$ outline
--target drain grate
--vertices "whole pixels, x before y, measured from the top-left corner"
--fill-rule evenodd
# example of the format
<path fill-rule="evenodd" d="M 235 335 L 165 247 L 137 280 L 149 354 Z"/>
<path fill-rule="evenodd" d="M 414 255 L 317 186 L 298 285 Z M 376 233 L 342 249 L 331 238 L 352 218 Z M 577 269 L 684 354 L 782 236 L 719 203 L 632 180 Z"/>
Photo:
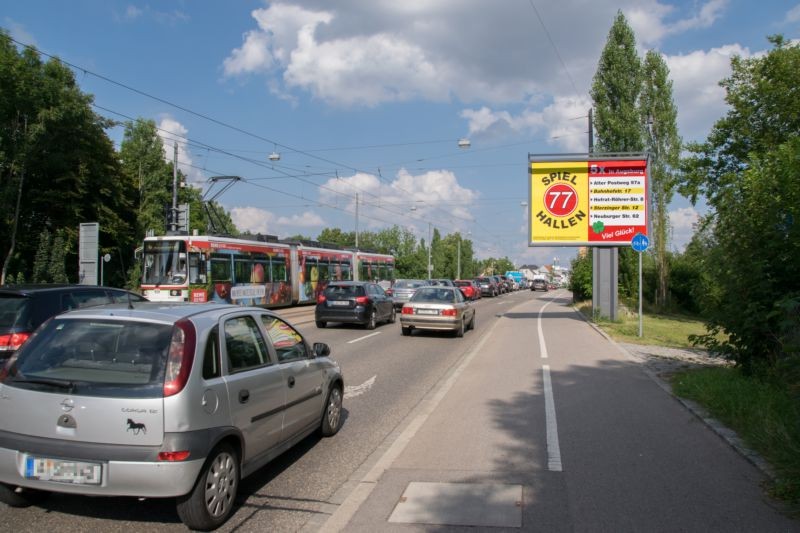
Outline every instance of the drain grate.
<path fill-rule="evenodd" d="M 464 526 L 511 527 L 522 528 L 522 485 L 416 482 L 410 482 L 391 515 L 388 522 L 397 523 Z"/>

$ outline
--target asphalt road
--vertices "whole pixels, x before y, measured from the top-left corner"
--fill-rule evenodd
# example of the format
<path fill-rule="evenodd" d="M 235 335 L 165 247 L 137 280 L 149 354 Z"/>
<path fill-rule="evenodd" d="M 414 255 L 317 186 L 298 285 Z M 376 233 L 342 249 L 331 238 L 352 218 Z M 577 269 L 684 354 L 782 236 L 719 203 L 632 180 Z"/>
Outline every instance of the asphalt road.
<path fill-rule="evenodd" d="M 800 523 L 781 514 L 760 489 L 761 473 L 650 379 L 640 368 L 571 309 L 568 292 L 520 292 L 477 302 L 477 327 L 462 338 L 424 333 L 402 337 L 399 322 L 368 331 L 356 326 L 315 328 L 311 306 L 280 311 L 312 341 L 326 341 L 342 367 L 346 382 L 344 426 L 330 439 L 309 438 L 242 483 L 237 510 L 220 531 L 415 531 L 437 529 L 458 531 L 498 517 L 480 513 L 455 487 L 492 487 L 519 493 L 498 516 L 505 525 L 489 531 L 800 531 Z M 171 500 L 95 499 L 55 494 L 43 504 L 25 509 L 0 509 L 0 531 L 183 531 Z M 397 512 L 419 495 L 410 489 L 423 484 L 434 493 L 423 493 L 422 506 L 429 511 L 424 519 Z"/>
<path fill-rule="evenodd" d="M 358 476 L 359 470 L 380 454 L 380 446 L 393 434 L 403 429 L 399 426 L 430 390 L 434 387 L 477 341 L 498 315 L 518 302 L 546 294 L 522 291 L 493 299 L 487 298 L 477 302 L 477 326 L 460 340 L 449 335 L 418 333 L 408 338 L 401 335 L 399 320 L 394 324 L 381 324 L 373 332 L 352 325 L 330 326 L 320 331 L 313 323 L 313 305 L 279 311 L 313 342 L 322 340 L 331 346 L 332 355 L 341 365 L 346 382 L 344 426 L 336 436 L 324 440 L 313 435 L 241 483 L 237 511 L 219 531 L 295 531 L 331 513 L 333 508 L 329 502 L 336 493 L 346 492 L 348 480 Z M 36 531 L 83 532 L 91 530 L 107 532 L 120 531 L 186 531 L 176 514 L 173 500 L 140 500 L 125 498 L 90 498 L 53 493 L 43 504 L 23 509 L 11 509 L 0 504 L 0 531 L 28 532 Z"/>

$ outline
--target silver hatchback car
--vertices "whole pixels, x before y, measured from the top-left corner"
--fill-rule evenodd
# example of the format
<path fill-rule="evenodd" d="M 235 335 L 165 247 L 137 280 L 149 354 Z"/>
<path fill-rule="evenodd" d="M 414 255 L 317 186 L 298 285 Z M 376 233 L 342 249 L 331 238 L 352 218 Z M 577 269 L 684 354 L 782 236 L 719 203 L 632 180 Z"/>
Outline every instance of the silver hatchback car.
<path fill-rule="evenodd" d="M 340 428 L 344 383 L 338 364 L 329 358 L 330 348 L 322 342 L 311 347 L 297 330 L 274 313 L 263 309 L 216 304 L 129 303 L 68 312 L 48 321 L 7 362 L 0 373 L 0 500 L 12 506 L 28 506 L 49 491 L 100 496 L 176 497 L 178 515 L 192 529 L 213 529 L 226 521 L 232 510 L 240 480 L 316 430 L 328 437 Z"/>

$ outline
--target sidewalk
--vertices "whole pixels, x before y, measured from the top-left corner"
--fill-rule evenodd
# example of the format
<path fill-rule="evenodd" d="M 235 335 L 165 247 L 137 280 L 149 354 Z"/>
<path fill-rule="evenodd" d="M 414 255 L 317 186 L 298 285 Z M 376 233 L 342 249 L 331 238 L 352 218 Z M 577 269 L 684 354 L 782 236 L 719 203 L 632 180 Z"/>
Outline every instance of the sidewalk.
<path fill-rule="evenodd" d="M 549 304 L 550 298 L 529 300 L 505 312 L 481 337 L 460 363 L 365 463 L 332 498 L 328 509 L 306 524 L 302 531 L 346 532 L 403 531 L 635 531 L 644 529 L 705 531 L 709 529 L 783 531 L 798 529 L 798 525 L 764 504 L 758 484 L 761 474 L 734 457 L 731 449 L 706 430 L 685 421 L 696 419 L 653 383 L 660 379 L 642 363 L 641 354 L 633 355 L 585 322 L 563 297 Z M 549 325 L 543 331 L 548 344 L 540 343 L 537 318 L 543 313 Z M 557 409 L 547 402 L 551 365 Z M 567 462 L 562 473 L 560 452 L 555 462 L 552 447 L 559 448 L 559 434 Z M 708 470 L 698 479 L 698 465 Z M 664 485 L 652 485 L 657 478 Z M 714 511 L 700 512 L 697 507 Z"/>

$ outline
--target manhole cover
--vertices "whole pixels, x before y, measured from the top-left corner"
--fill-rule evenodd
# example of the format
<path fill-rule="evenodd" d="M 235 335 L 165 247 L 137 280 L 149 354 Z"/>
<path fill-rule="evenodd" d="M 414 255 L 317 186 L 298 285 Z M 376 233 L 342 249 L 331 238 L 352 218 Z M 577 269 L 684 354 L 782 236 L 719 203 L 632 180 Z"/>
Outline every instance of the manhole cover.
<path fill-rule="evenodd" d="M 389 522 L 401 523 L 470 526 L 505 527 L 522 527 L 522 485 L 453 483 L 411 482 L 389 518 Z"/>

